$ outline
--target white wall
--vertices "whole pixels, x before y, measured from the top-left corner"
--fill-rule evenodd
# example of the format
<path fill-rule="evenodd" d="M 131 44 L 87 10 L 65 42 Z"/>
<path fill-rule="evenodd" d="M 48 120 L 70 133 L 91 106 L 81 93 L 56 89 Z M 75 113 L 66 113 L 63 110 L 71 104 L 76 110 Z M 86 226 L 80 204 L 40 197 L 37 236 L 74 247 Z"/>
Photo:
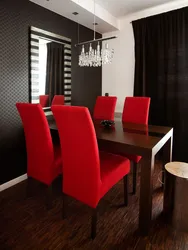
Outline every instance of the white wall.
<path fill-rule="evenodd" d="M 134 40 L 132 26 L 127 22 L 121 32 L 116 32 L 105 34 L 110 36 L 118 34 L 118 38 L 113 40 L 108 41 L 109 48 L 114 48 L 115 52 L 114 51 L 114 56 L 112 64 L 108 65 L 104 65 L 102 69 L 102 93 L 109 93 L 110 95 L 114 95 L 118 97 L 116 108 L 116 112 L 121 112 L 124 102 L 125 96 L 133 96 L 134 67 Z"/>
<path fill-rule="evenodd" d="M 118 35 L 118 38 L 113 40 L 108 41 L 109 47 L 115 49 L 114 59 L 111 65 L 104 65 L 102 71 L 102 92 L 103 94 L 107 92 L 111 95 L 116 95 L 118 98 L 118 100 L 116 108 L 116 112 L 122 112 L 125 96 L 133 96 L 134 80 L 134 67 L 135 63 L 134 54 L 134 38 L 132 26 L 131 21 L 150 16 L 161 13 L 188 6 L 188 0 L 178 0 L 152 8 L 147 9 L 127 16 L 120 19 L 120 31 L 107 33 L 103 34 L 103 37 L 115 35 Z"/>

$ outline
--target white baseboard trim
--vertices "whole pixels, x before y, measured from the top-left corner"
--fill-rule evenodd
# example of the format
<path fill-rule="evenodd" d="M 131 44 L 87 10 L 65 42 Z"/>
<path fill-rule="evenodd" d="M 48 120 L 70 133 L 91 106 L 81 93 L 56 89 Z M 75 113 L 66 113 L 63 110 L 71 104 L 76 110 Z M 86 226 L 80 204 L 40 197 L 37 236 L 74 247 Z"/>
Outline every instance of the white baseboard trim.
<path fill-rule="evenodd" d="M 23 175 L 18 177 L 12 180 L 1 185 L 0 186 L 0 192 L 13 186 L 27 179 L 27 177 L 28 179 L 27 174 L 25 174 Z"/>

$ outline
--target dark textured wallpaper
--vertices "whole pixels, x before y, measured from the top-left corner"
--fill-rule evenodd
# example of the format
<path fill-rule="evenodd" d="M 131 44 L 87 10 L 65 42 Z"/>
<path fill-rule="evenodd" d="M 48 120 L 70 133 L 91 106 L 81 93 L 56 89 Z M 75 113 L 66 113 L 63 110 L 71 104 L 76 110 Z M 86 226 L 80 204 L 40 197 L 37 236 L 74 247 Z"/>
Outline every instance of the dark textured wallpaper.
<path fill-rule="evenodd" d="M 91 111 L 94 105 L 96 96 L 101 94 L 101 86 L 102 76 L 101 68 L 80 68 L 78 65 L 78 52 L 74 45 L 77 41 L 77 24 L 59 15 L 45 9 L 26 0 L 0 0 L 0 166 L 1 170 L 0 179 L 1 184 L 26 173 L 26 158 L 25 141 L 21 122 L 15 106 L 16 102 L 29 102 L 29 55 L 28 50 L 29 38 L 28 34 L 29 26 L 33 26 L 58 34 L 68 37 L 72 39 L 72 105 L 81 105 L 89 107 Z M 80 41 L 89 40 L 93 38 L 93 32 L 82 26 L 80 28 Z"/>

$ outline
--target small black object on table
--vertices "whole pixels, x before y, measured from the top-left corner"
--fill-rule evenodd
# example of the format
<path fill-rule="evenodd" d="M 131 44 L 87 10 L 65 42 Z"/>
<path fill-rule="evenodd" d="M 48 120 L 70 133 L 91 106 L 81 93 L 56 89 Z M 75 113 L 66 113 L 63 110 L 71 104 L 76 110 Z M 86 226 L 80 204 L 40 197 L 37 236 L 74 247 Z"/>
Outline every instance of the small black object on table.
<path fill-rule="evenodd" d="M 103 120 L 102 122 L 101 120 L 101 125 L 105 127 L 106 128 L 110 128 L 115 124 L 114 121 L 108 120 Z"/>

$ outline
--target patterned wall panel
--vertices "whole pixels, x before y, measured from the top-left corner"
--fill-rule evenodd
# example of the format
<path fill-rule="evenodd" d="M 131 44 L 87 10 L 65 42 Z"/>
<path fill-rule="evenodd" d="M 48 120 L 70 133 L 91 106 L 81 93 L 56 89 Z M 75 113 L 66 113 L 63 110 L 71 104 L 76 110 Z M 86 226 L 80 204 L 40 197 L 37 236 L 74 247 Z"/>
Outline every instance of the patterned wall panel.
<path fill-rule="evenodd" d="M 26 155 L 24 134 L 20 118 L 15 106 L 16 102 L 29 102 L 29 27 L 32 26 L 68 37 L 72 40 L 72 44 L 77 43 L 77 24 L 69 20 L 43 8 L 27 0 L 0 0 L 0 169 L 0 184 L 22 175 L 26 172 Z M 78 67 L 78 50 L 72 45 L 71 84 L 69 88 L 70 79 L 65 80 L 67 84 L 66 89 L 67 93 L 71 93 L 71 103 L 74 105 L 81 105 L 88 106 L 92 111 L 96 96 L 101 94 L 101 69 L 82 69 Z M 91 40 L 94 32 L 80 25 L 80 34 L 81 40 Z M 70 66 L 69 61 L 66 65 Z"/>
<path fill-rule="evenodd" d="M 39 103 L 39 41 L 41 37 L 51 41 L 56 41 L 54 42 L 60 43 L 64 45 L 64 84 L 64 88 L 65 104 L 67 105 L 71 105 L 71 39 L 66 37 L 62 36 L 31 26 L 30 31 L 30 69 L 31 75 L 30 73 L 31 81 L 31 103 Z"/>

